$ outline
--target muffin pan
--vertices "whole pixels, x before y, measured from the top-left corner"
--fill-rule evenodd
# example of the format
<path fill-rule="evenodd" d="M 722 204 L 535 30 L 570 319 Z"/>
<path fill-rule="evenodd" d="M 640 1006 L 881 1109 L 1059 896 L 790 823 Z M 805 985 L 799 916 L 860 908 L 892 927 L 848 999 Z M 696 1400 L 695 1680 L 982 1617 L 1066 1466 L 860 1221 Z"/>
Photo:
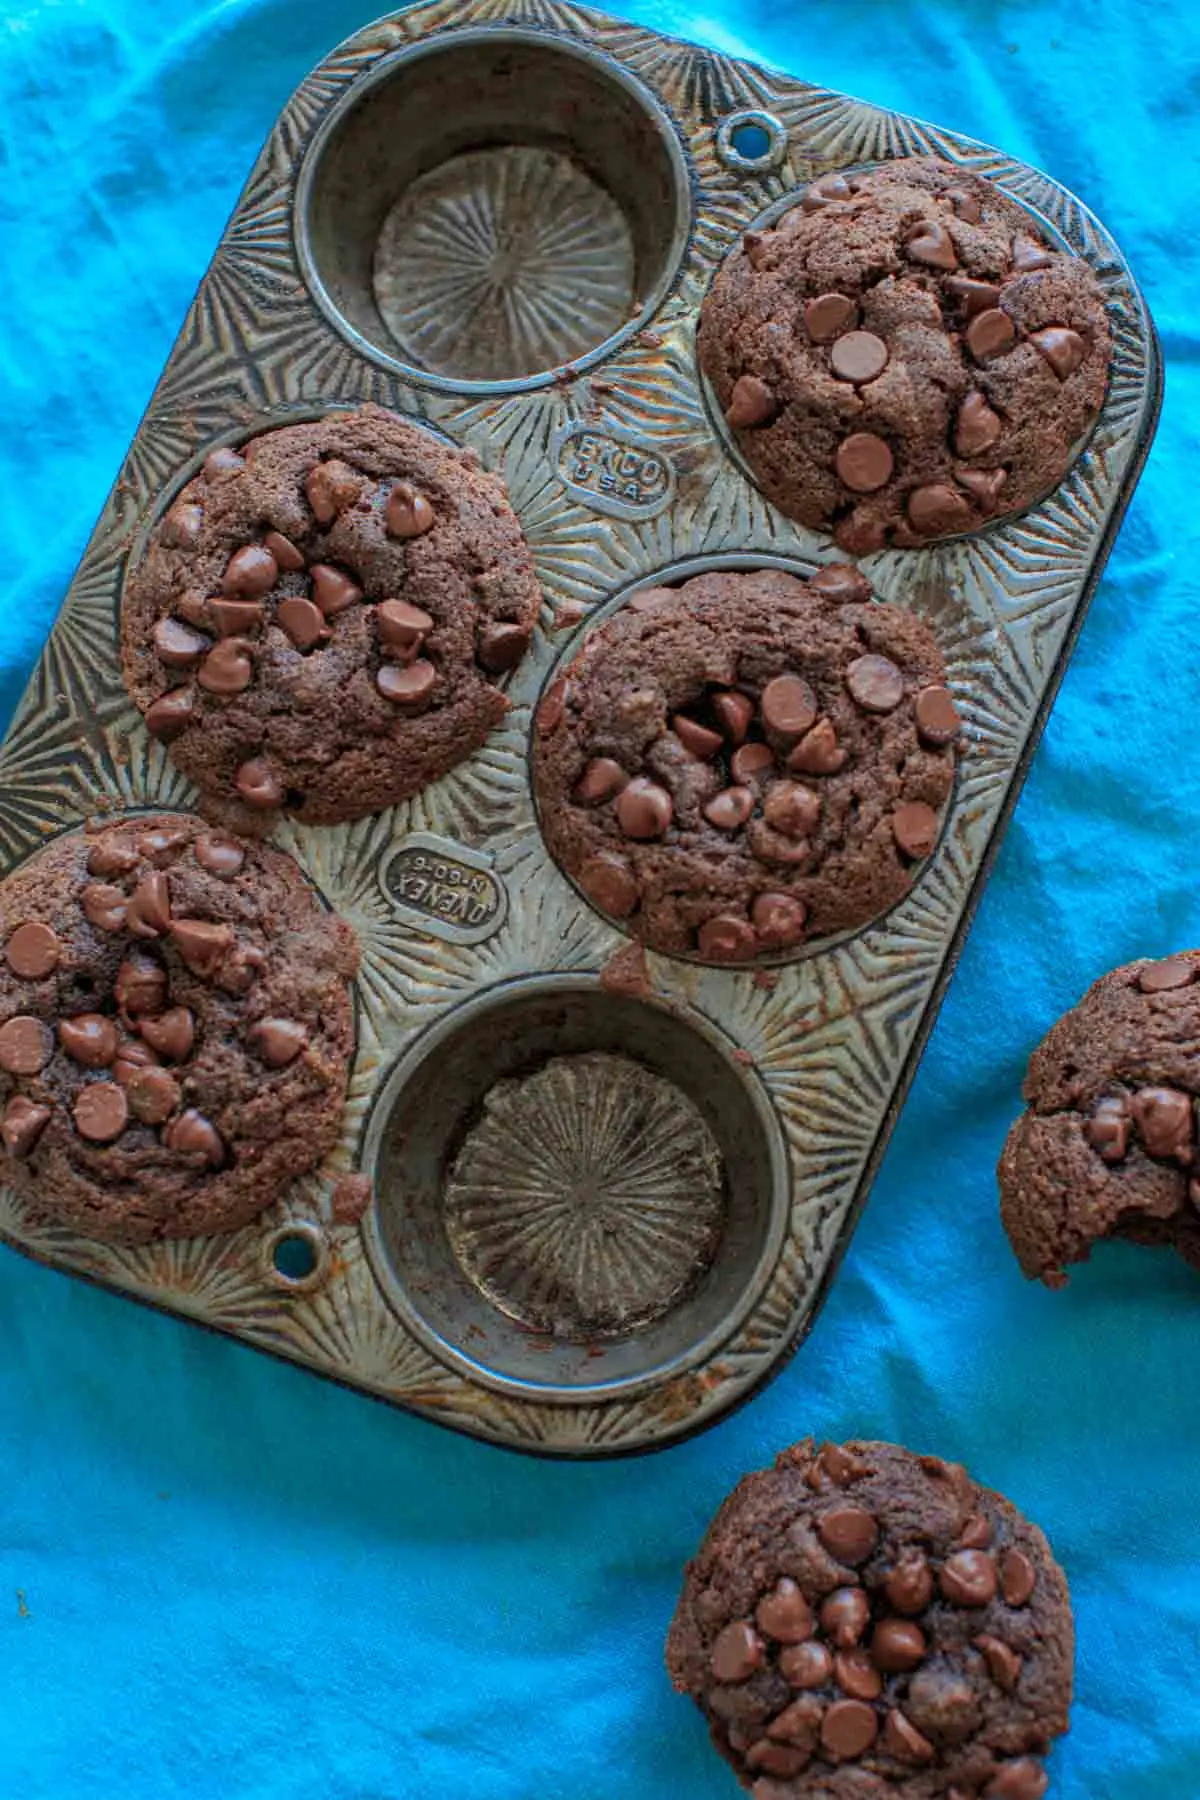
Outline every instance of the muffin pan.
<path fill-rule="evenodd" d="M 211 448 L 335 408 L 375 400 L 477 452 L 506 478 L 546 596 L 535 644 L 508 688 L 513 710 L 481 751 L 408 803 L 348 826 L 278 825 L 272 835 L 361 937 L 356 1057 L 341 1143 L 326 1164 L 239 1234 L 122 1249 L 35 1222 L 10 1190 L 0 1191 L 0 1232 L 21 1251 L 479 1437 L 542 1453 L 590 1457 L 656 1447 L 714 1421 L 776 1370 L 807 1329 L 853 1228 L 1156 421 L 1161 379 L 1152 324 L 1119 250 L 1082 204 L 1041 174 L 953 134 L 553 0 L 436 0 L 370 26 L 339 48 L 301 85 L 280 116 L 209 268 L 0 753 L 0 871 L 97 811 L 190 809 L 196 797 L 125 697 L 116 652 L 121 583 L 150 525 Z M 526 765 L 532 706 L 584 622 L 639 588 L 709 567 L 779 566 L 805 574 L 838 552 L 767 505 L 730 452 L 694 367 L 695 316 L 714 270 L 741 232 L 818 174 L 907 154 L 937 154 L 991 177 L 1099 272 L 1115 340 L 1107 402 L 1066 482 L 1027 515 L 930 549 L 879 553 L 862 564 L 880 597 L 920 611 L 937 634 L 966 728 L 943 837 L 903 903 L 865 929 L 768 970 L 720 968 L 643 952 L 586 905 L 544 851 Z"/>

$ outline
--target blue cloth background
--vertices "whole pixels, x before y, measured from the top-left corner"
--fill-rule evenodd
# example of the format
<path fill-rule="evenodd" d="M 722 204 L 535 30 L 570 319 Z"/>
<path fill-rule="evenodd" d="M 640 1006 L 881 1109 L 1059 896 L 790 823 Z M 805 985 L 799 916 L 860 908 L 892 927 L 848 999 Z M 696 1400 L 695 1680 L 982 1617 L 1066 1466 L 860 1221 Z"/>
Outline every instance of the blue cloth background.
<path fill-rule="evenodd" d="M 593 1467 L 543 1465 L 476 1445 L 0 1253 L 0 1794 L 26 1800 L 406 1800 L 467 1793 L 481 1800 L 732 1800 L 733 1783 L 708 1752 L 698 1716 L 666 1686 L 660 1652 L 683 1561 L 732 1481 L 801 1433 L 883 1435 L 959 1458 L 1044 1523 L 1069 1571 L 1080 1628 L 1074 1729 L 1052 1761 L 1061 1800 L 1195 1800 L 1200 1794 L 1200 1722 L 1193 1688 L 1200 1631 L 1200 1385 L 1195 1372 L 1200 1279 L 1166 1255 L 1110 1248 L 1056 1296 L 1022 1282 L 999 1228 L 992 1171 L 1030 1045 L 1098 972 L 1129 957 L 1200 943 L 1196 630 L 1200 471 L 1195 176 L 1200 140 L 1200 32 L 1190 0 L 1096 0 L 1084 10 L 1035 0 L 706 0 L 623 0 L 627 15 L 962 129 L 1047 169 L 1091 202 L 1121 240 L 1148 294 L 1165 344 L 1169 390 L 1159 435 L 885 1166 L 828 1305 L 799 1357 L 755 1404 L 700 1439 L 651 1459 Z M 370 16 L 370 0 L 4 0 L 0 13 L 0 722 L 11 712 L 219 232 L 275 113 L 309 65 Z"/>

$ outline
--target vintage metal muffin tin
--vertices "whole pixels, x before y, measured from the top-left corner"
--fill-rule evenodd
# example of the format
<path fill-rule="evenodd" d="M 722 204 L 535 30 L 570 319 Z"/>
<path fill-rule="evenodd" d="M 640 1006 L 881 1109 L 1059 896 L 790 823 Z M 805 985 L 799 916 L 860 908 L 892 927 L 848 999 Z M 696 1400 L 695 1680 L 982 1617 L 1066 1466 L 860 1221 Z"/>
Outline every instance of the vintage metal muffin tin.
<path fill-rule="evenodd" d="M 375 400 L 432 425 L 504 473 L 546 592 L 536 646 L 513 681 L 510 719 L 471 760 L 410 803 L 352 826 L 275 831 L 362 940 L 357 1052 L 342 1144 L 328 1166 L 245 1230 L 228 1238 L 111 1249 L 33 1222 L 10 1191 L 0 1199 L 0 1229 L 24 1252 L 480 1437 L 543 1453 L 587 1457 L 658 1446 L 715 1420 L 776 1370 L 812 1320 L 877 1164 L 1156 420 L 1161 380 L 1152 324 L 1118 249 L 1090 212 L 1043 175 L 953 134 L 555 0 L 435 0 L 369 26 L 338 49 L 298 88 L 273 129 L 190 312 L 0 755 L 0 863 L 11 867 L 53 833 L 109 807 L 189 807 L 195 797 L 125 699 L 115 649 L 122 576 L 154 518 L 211 447 L 333 406 Z M 586 618 L 666 573 L 775 560 L 804 572 L 837 552 L 762 501 L 713 420 L 693 360 L 696 312 L 716 266 L 746 227 L 819 172 L 928 151 L 989 175 L 1098 270 L 1116 344 L 1106 408 L 1063 487 L 1025 517 L 929 550 L 877 554 L 864 565 L 881 596 L 920 611 L 939 635 L 968 731 L 942 843 L 904 902 L 870 928 L 765 974 L 640 954 L 586 905 L 545 855 L 528 785 L 531 704 Z M 374 1176 L 376 1203 L 359 1224 L 335 1218 L 334 1180 L 354 1167 Z"/>

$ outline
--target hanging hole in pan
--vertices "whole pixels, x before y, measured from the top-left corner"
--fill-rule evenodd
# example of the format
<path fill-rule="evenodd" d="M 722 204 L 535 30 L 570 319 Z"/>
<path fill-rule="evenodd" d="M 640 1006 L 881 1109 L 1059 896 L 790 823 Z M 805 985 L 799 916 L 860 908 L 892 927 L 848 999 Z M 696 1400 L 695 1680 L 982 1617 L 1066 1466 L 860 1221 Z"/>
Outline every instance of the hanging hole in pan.
<path fill-rule="evenodd" d="M 774 116 L 762 110 L 748 109 L 728 115 L 721 121 L 716 134 L 717 155 L 726 168 L 737 174 L 763 174 L 778 169 L 787 154 L 788 136 L 785 126 Z"/>
<path fill-rule="evenodd" d="M 504 27 L 466 30 L 405 49 L 380 63 L 330 111 L 307 153 L 297 192 L 296 234 L 300 260 L 317 302 L 358 349 L 432 386 L 509 391 L 548 383 L 564 365 L 586 366 L 646 325 L 673 283 L 691 231 L 691 188 L 686 160 L 673 122 L 651 93 L 620 64 L 565 38 Z"/>
<path fill-rule="evenodd" d="M 309 1291 L 319 1285 L 324 1278 L 326 1259 L 326 1244 L 322 1232 L 314 1225 L 301 1221 L 294 1221 L 272 1233 L 263 1246 L 263 1268 L 272 1285 L 291 1292 Z"/>

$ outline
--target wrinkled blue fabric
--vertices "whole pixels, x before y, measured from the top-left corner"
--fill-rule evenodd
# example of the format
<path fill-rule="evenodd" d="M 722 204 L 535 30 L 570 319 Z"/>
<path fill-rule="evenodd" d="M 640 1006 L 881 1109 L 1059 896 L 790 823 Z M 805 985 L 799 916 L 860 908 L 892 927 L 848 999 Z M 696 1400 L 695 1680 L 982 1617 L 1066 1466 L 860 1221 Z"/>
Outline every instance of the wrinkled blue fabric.
<path fill-rule="evenodd" d="M 704 7 L 626 0 L 627 16 L 956 127 L 1048 169 L 1096 208 L 1124 246 L 1156 312 L 1169 372 L 1163 423 L 901 1122 L 834 1290 L 811 1337 L 781 1377 L 749 1407 L 699 1439 L 653 1458 L 600 1466 L 543 1465 L 469 1442 L 0 1251 L 0 1794 L 19 1800 L 608 1800 L 732 1800 L 733 1781 L 710 1754 L 698 1715 L 668 1689 L 660 1654 L 683 1563 L 729 1485 L 798 1435 L 880 1434 L 955 1458 L 1009 1494 L 1048 1530 L 1072 1580 L 1080 1636 L 1073 1731 L 1051 1760 L 1061 1800 L 1195 1800 L 1200 1794 L 1200 1717 L 1192 1689 L 1200 1630 L 1200 1383 L 1195 1375 L 1200 1279 L 1167 1254 L 1108 1248 L 1056 1295 L 1023 1283 L 1000 1230 L 992 1172 L 1031 1044 L 1095 975 L 1126 958 L 1200 943 L 1196 626 L 1200 472 L 1195 177 L 1200 141 L 1200 32 L 1190 0 L 1096 0 L 1084 10 L 1036 0 L 712 0 Z M 350 0 L 4 0 L 0 29 L 0 722 L 11 712 L 224 221 L 275 113 L 309 66 L 370 15 Z"/>

